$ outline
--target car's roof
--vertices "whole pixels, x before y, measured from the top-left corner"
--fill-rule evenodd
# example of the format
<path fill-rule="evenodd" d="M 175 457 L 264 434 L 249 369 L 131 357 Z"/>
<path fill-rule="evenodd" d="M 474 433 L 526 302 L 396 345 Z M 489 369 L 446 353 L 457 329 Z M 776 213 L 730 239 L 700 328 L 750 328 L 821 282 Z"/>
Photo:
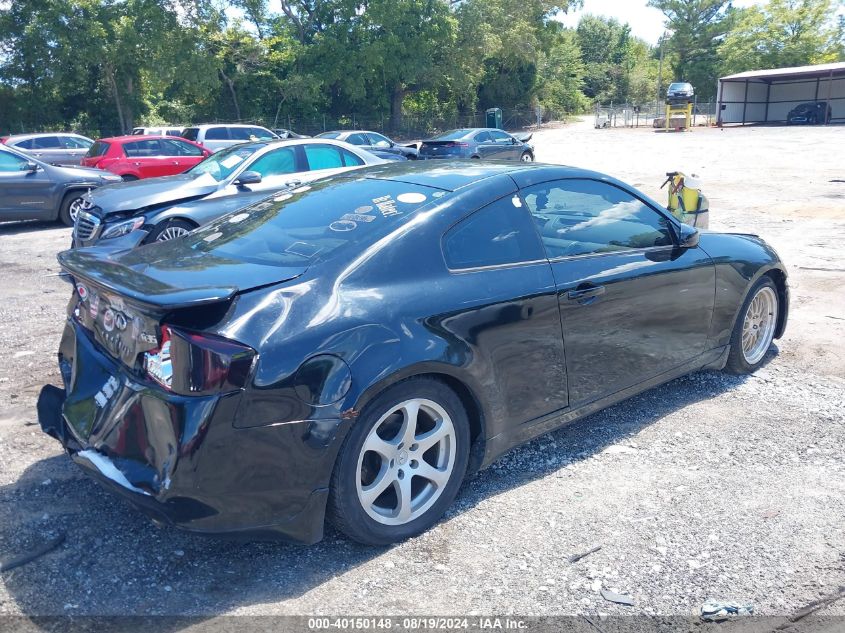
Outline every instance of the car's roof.
<path fill-rule="evenodd" d="M 369 169 L 365 173 L 367 178 L 390 180 L 431 187 L 449 191 L 454 191 L 482 180 L 503 174 L 513 176 L 522 175 L 516 180 L 538 182 L 566 178 L 607 178 L 605 175 L 574 167 L 533 163 L 529 164 L 512 161 L 428 160 L 395 162 Z"/>
<path fill-rule="evenodd" d="M 73 137 L 88 138 L 83 135 L 71 132 L 48 132 L 44 133 L 31 133 L 11 135 L 7 137 L 7 141 L 14 141 L 32 138 L 39 138 L 55 136 L 68 136 Z"/>
<path fill-rule="evenodd" d="M 184 141 L 192 143 L 189 139 L 185 139 L 180 137 L 167 136 L 163 135 L 150 135 L 135 134 L 131 135 L 125 135 L 98 139 L 98 142 L 118 143 L 127 142 L 136 142 L 140 140 L 144 140 L 159 139 Z"/>
<path fill-rule="evenodd" d="M 249 124 L 227 123 L 207 123 L 205 124 L 200 124 L 187 126 L 183 129 L 194 128 L 224 127 L 235 128 L 254 128 L 256 127 L 264 129 L 269 129 L 264 126 L 259 124 Z"/>

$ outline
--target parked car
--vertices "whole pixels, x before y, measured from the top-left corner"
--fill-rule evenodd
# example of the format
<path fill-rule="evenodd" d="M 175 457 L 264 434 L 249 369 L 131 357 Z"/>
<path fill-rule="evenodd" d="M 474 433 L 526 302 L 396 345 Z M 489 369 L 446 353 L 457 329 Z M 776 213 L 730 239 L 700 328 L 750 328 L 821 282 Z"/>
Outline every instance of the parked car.
<path fill-rule="evenodd" d="M 330 175 L 368 165 L 381 164 L 383 160 L 366 151 L 344 143 L 325 139 L 299 139 L 244 143 L 218 152 L 181 175 L 147 179 L 96 190 L 86 197 L 83 210 L 74 229 L 74 245 L 78 247 L 91 246 L 100 241 L 120 237 L 135 230 L 142 229 L 148 232 L 148 241 L 161 241 L 180 236 L 227 212 L 227 206 L 186 204 L 209 198 L 214 199 L 256 193 L 263 195 Z"/>
<path fill-rule="evenodd" d="M 672 82 L 667 89 L 666 103 L 672 105 L 688 104 L 694 102 L 694 88 L 689 82 Z"/>
<path fill-rule="evenodd" d="M 407 146 L 396 143 L 387 137 L 379 133 L 370 131 L 345 130 L 343 131 L 331 131 L 318 134 L 316 138 L 327 138 L 334 139 L 350 143 L 364 148 L 370 151 L 378 151 L 396 154 L 404 157 L 410 160 L 414 160 L 418 158 L 418 149 L 414 146 Z"/>
<path fill-rule="evenodd" d="M 515 160 L 531 163 L 534 159 L 534 153 L 533 146 L 516 138 L 512 135 L 501 130 L 490 128 L 467 128 L 453 130 L 422 142 L 419 152 L 419 158 L 423 159 L 461 158 L 484 159 Z"/>
<path fill-rule="evenodd" d="M 88 150 L 95 142 L 91 139 L 81 135 L 69 133 L 50 133 L 48 134 L 26 134 L 9 136 L 3 142 L 7 145 L 26 152 L 35 158 L 44 162 L 71 165 L 78 165 Z"/>
<path fill-rule="evenodd" d="M 186 139 L 163 136 L 148 136 L 131 135 L 99 139 L 94 143 L 82 161 L 83 165 L 107 170 L 120 176 L 125 181 L 178 174 L 194 166 L 212 154 L 210 150 Z"/>
<path fill-rule="evenodd" d="M 126 251 L 83 249 L 60 253 L 58 262 L 76 282 L 57 359 L 65 388 L 44 387 L 37 406 L 43 431 L 59 439 L 78 466 L 158 520 L 204 534 L 276 535 L 312 543 L 322 538 L 325 517 L 354 540 L 381 546 L 419 534 L 437 522 L 452 502 L 464 478 L 516 445 L 650 388 L 704 367 L 749 373 L 763 365 L 772 340 L 785 332 L 789 295 L 784 264 L 761 237 L 703 232 L 682 224 L 641 192 L 603 174 L 562 166 L 440 161 L 384 165 L 330 178 L 214 222 L 179 239 Z"/>
<path fill-rule="evenodd" d="M 831 106 L 825 101 L 815 101 L 811 102 L 801 103 L 790 111 L 787 116 L 787 124 L 829 124 L 832 114 Z"/>
<path fill-rule="evenodd" d="M 298 134 L 290 130 L 282 128 L 274 128 L 272 131 L 275 135 L 282 139 L 288 139 L 311 138 L 307 135 Z"/>
<path fill-rule="evenodd" d="M 111 182 L 119 182 L 119 177 L 104 171 L 72 166 L 56 166 L 37 159 L 12 147 L 0 145 L 0 221 L 13 220 L 60 220 L 68 226 L 72 225 L 82 204 L 82 197 L 90 190 Z"/>
<path fill-rule="evenodd" d="M 184 126 L 161 126 L 157 127 L 134 127 L 130 135 L 170 136 L 180 137 L 184 129 Z"/>
<path fill-rule="evenodd" d="M 276 135 L 269 130 L 261 126 L 237 124 L 207 124 L 185 128 L 180 136 L 189 140 L 200 144 L 214 152 L 230 146 L 250 141 L 265 141 L 277 139 Z"/>

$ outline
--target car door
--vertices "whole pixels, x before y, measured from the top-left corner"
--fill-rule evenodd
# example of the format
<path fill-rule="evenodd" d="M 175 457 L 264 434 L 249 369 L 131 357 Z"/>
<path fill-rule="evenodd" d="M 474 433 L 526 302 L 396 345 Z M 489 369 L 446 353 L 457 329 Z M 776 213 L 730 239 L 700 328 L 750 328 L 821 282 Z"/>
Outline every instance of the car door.
<path fill-rule="evenodd" d="M 502 416 L 509 421 L 510 429 L 487 429 L 491 436 L 514 429 L 525 423 L 566 407 L 568 402 L 566 371 L 555 280 L 529 215 L 517 196 L 512 193 L 472 213 L 450 228 L 440 240 L 449 276 L 438 283 L 437 295 L 457 297 L 460 308 L 431 324 L 473 347 L 473 363 L 484 368 L 484 380 L 496 386 L 501 400 L 490 405 L 504 410 Z"/>
<path fill-rule="evenodd" d="M 495 158 L 499 159 L 514 160 L 520 160 L 521 156 L 521 148 L 514 143 L 515 139 L 511 135 L 499 130 L 491 130 L 490 134 L 496 146 Z"/>
<path fill-rule="evenodd" d="M 699 248 L 677 248 L 674 222 L 629 191 L 607 182 L 584 179 L 565 179 L 525 187 L 520 193 L 533 216 L 553 271 L 559 299 L 571 406 L 578 407 L 687 364 L 705 351 L 715 296 L 715 267 L 710 257 Z"/>
<path fill-rule="evenodd" d="M 64 147 L 64 159 L 61 161 L 65 164 L 79 165 L 89 149 L 92 146 L 93 142 L 82 137 L 72 136 L 62 136 L 60 139 Z"/>
<path fill-rule="evenodd" d="M 137 141 L 124 143 L 123 148 L 127 159 L 128 171 L 140 178 L 147 178 L 167 175 L 166 168 L 167 157 L 162 156 L 162 152 L 158 139 L 141 138 Z"/>
<path fill-rule="evenodd" d="M 242 169 L 240 173 L 247 171 L 254 171 L 262 175 L 262 179 L 260 183 L 248 185 L 250 191 L 270 190 L 285 187 L 288 183 L 301 182 L 300 173 L 302 166 L 297 160 L 296 150 L 294 146 L 287 146 L 274 149 L 263 154 Z"/>
<path fill-rule="evenodd" d="M 0 219 L 7 220 L 14 220 L 43 218 L 52 214 L 51 193 L 54 186 L 45 170 L 40 165 L 34 173 L 26 169 L 28 160 L 11 152 L 0 150 Z"/>
<path fill-rule="evenodd" d="M 474 135 L 473 140 L 476 145 L 476 153 L 483 159 L 490 159 L 495 158 L 495 155 L 498 149 L 492 138 L 490 132 L 485 130 Z"/>
<path fill-rule="evenodd" d="M 236 141 L 230 140 L 230 131 L 228 127 L 224 126 L 214 126 L 206 129 L 201 144 L 214 152 L 241 141 Z M 190 136 L 185 136 L 191 140 Z M 247 136 L 244 140 L 249 140 Z"/>
<path fill-rule="evenodd" d="M 160 144 L 171 160 L 173 169 L 168 174 L 175 174 L 182 173 L 202 161 L 206 157 L 202 149 L 190 143 L 170 138 L 172 139 L 161 139 Z"/>
<path fill-rule="evenodd" d="M 368 141 L 366 149 L 375 149 L 383 152 L 387 152 L 398 155 L 403 155 L 400 149 L 398 149 L 392 141 L 386 137 L 377 133 L 369 132 L 367 134 Z"/>

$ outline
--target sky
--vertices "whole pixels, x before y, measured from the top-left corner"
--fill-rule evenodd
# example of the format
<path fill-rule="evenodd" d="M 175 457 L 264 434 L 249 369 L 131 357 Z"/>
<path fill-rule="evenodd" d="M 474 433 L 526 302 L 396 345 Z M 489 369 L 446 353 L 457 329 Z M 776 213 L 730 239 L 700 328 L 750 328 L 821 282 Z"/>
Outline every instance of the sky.
<path fill-rule="evenodd" d="M 584 0 L 583 9 L 578 11 L 572 11 L 559 17 L 566 26 L 576 27 L 581 16 L 585 14 L 591 14 L 617 18 L 620 23 L 628 23 L 631 27 L 632 34 L 643 39 L 653 45 L 657 43 L 664 30 L 664 15 L 656 9 L 647 6 L 647 0 Z M 765 4 L 764 0 L 734 0 L 733 5 L 737 7 L 745 7 L 757 4 Z"/>

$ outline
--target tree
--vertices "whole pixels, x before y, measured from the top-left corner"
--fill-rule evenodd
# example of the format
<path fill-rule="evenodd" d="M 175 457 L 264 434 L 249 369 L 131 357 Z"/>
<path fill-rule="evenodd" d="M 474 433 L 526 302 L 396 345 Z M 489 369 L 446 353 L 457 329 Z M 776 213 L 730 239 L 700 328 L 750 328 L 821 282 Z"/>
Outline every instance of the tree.
<path fill-rule="evenodd" d="M 716 50 L 719 42 L 729 31 L 732 23 L 733 11 L 730 0 L 649 0 L 649 5 L 660 10 L 667 18 L 666 26 L 673 32 L 668 44 L 671 53 L 672 67 L 675 81 L 688 81 L 695 86 L 699 98 L 709 98 L 714 95 L 719 63 Z"/>
<path fill-rule="evenodd" d="M 773 0 L 762 6 L 753 6 L 739 11 L 735 26 L 718 48 L 722 72 L 726 74 L 754 69 L 763 69 L 833 62 L 843 59 L 843 42 L 845 38 L 842 19 L 837 20 L 835 15 L 837 2 L 833 0 Z"/>

